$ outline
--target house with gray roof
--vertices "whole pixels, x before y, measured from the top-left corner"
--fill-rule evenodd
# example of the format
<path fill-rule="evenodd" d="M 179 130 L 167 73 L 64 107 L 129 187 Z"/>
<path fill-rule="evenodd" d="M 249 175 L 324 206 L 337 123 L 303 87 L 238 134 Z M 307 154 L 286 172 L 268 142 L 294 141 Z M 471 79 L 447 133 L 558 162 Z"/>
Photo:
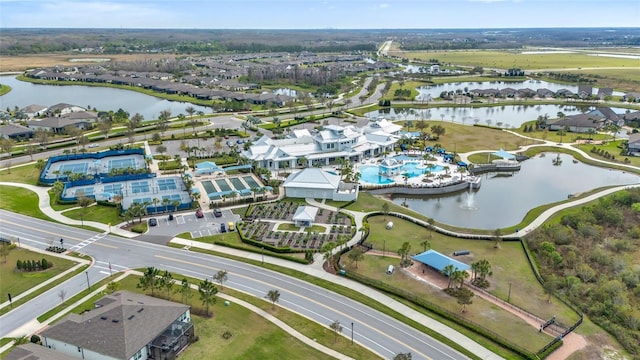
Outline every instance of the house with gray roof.
<path fill-rule="evenodd" d="M 76 358 L 34 343 L 28 343 L 26 344 L 20 345 L 13 349 L 11 351 L 3 360 L 75 360 Z"/>
<path fill-rule="evenodd" d="M 23 140 L 31 138 L 34 134 L 34 130 L 24 126 L 18 124 L 12 123 L 8 123 L 5 125 L 0 125 L 0 138 L 4 138 L 18 140 Z"/>
<path fill-rule="evenodd" d="M 24 113 L 29 119 L 40 116 L 44 115 L 47 110 L 45 106 L 34 104 L 23 107 L 23 108 L 20 109 L 20 112 Z"/>
<path fill-rule="evenodd" d="M 83 108 L 82 107 L 65 103 L 58 103 L 47 108 L 46 110 L 46 114 L 50 116 L 59 116 L 79 111 L 83 111 L 87 110 Z"/>
<path fill-rule="evenodd" d="M 549 130 L 562 130 L 566 128 L 568 131 L 578 133 L 588 133 L 600 130 L 607 123 L 605 118 L 597 115 L 587 114 L 579 114 L 577 115 L 573 115 L 560 118 L 549 124 Z"/>
<path fill-rule="evenodd" d="M 629 137 L 627 144 L 627 150 L 629 155 L 634 156 L 640 156 L 640 133 L 633 133 L 635 134 L 630 134 Z"/>
<path fill-rule="evenodd" d="M 96 308 L 81 314 L 70 314 L 55 325 L 46 329 L 40 333 L 43 346 L 60 353 L 79 359 L 99 360 L 112 359 L 130 360 L 149 359 L 174 359 L 178 353 L 194 340 L 194 328 L 191 319 L 189 306 L 139 294 L 124 291 L 120 291 L 97 300 L 95 304 Z"/>

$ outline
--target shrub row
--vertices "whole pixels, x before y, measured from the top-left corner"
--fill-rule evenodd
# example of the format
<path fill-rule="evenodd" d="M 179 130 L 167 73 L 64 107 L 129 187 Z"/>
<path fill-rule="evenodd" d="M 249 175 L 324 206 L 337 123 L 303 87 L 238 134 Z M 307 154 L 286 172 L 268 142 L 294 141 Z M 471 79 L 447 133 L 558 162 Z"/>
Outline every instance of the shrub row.
<path fill-rule="evenodd" d="M 48 261 L 44 258 L 41 260 L 23 260 L 17 259 L 16 266 L 17 270 L 22 271 L 30 272 L 31 271 L 45 270 L 52 267 L 53 263 Z"/>
<path fill-rule="evenodd" d="M 271 253 L 267 255 L 273 257 L 274 257 L 306 265 L 313 262 L 313 256 L 310 262 L 307 257 L 307 259 L 302 259 L 290 256 L 284 255 L 280 253 Z M 253 249 L 244 247 L 234 244 L 228 243 L 221 241 L 214 241 L 215 245 L 223 246 L 250 252 L 262 254 L 262 251 L 258 249 Z M 255 245 L 255 246 L 268 245 L 269 244 L 264 244 L 257 242 L 255 242 L 261 245 Z M 265 246 L 265 250 L 267 247 Z"/>

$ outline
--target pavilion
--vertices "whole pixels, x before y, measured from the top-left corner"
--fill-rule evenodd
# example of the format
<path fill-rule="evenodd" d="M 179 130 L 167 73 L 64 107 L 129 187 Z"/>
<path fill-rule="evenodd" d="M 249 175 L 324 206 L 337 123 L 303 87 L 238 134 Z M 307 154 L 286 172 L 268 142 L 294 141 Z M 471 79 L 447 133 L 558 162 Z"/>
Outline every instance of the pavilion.
<path fill-rule="evenodd" d="M 448 265 L 453 265 L 457 269 L 462 271 L 466 271 L 470 269 L 470 266 L 466 264 L 440 253 L 434 250 L 430 249 L 430 250 L 414 256 L 411 258 L 430 267 L 440 272 Z"/>

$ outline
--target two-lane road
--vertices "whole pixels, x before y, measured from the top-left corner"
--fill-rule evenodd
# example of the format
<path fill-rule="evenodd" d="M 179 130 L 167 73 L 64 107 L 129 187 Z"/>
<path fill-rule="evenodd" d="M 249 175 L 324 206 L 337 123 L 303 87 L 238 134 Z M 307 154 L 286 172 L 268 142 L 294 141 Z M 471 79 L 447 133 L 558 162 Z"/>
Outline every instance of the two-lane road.
<path fill-rule="evenodd" d="M 414 359 L 466 359 L 467 357 L 415 329 L 358 302 L 323 288 L 270 270 L 223 258 L 112 236 L 97 236 L 93 232 L 44 221 L 0 210 L 0 231 L 2 235 L 19 236 L 21 243 L 41 248 L 48 246 L 53 241 L 63 237 L 67 248 L 77 247 L 79 252 L 90 255 L 96 259 L 96 265 L 88 273 L 90 282 L 95 282 L 109 274 L 108 267 L 110 263 L 113 270 L 151 266 L 198 278 L 209 278 L 220 269 L 228 270 L 228 281 L 223 285 L 263 298 L 270 289 L 277 289 L 281 292 L 280 305 L 327 326 L 337 319 L 344 326 L 343 335 L 351 336 L 351 323 L 353 323 L 353 339 L 388 359 L 400 352 L 411 352 Z M 0 338 L 56 305 L 59 301 L 57 293 L 61 287 L 68 291 L 68 297 L 86 287 L 86 275 L 84 274 L 42 295 L 0 318 Z"/>

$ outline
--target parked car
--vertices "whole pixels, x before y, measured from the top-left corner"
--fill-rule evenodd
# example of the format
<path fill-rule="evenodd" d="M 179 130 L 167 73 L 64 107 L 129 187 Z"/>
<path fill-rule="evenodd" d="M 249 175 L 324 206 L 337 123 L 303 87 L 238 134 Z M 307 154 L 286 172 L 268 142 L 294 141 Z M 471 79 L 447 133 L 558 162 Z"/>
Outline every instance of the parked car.
<path fill-rule="evenodd" d="M 204 214 L 202 210 L 200 209 L 198 209 L 195 214 L 196 217 L 199 218 L 203 218 L 204 216 Z"/>
<path fill-rule="evenodd" d="M 157 220 L 156 218 L 152 218 L 148 220 L 149 227 L 150 226 L 157 226 L 158 222 L 157 224 Z"/>
<path fill-rule="evenodd" d="M 219 208 L 215 208 L 213 212 L 214 216 L 217 217 L 222 217 L 222 212 Z"/>
<path fill-rule="evenodd" d="M 98 144 L 94 143 L 92 144 L 91 144 L 87 147 L 91 148 L 95 148 L 99 146 Z"/>
<path fill-rule="evenodd" d="M 170 221 L 174 220 L 174 215 L 173 214 L 169 214 L 168 219 Z"/>
<path fill-rule="evenodd" d="M 225 223 L 221 223 L 220 226 L 220 232 L 222 233 L 226 233 L 227 231 L 227 229 Z"/>
<path fill-rule="evenodd" d="M 234 231 L 235 229 L 235 227 L 234 222 L 230 222 L 229 221 L 228 226 L 229 231 Z"/>

